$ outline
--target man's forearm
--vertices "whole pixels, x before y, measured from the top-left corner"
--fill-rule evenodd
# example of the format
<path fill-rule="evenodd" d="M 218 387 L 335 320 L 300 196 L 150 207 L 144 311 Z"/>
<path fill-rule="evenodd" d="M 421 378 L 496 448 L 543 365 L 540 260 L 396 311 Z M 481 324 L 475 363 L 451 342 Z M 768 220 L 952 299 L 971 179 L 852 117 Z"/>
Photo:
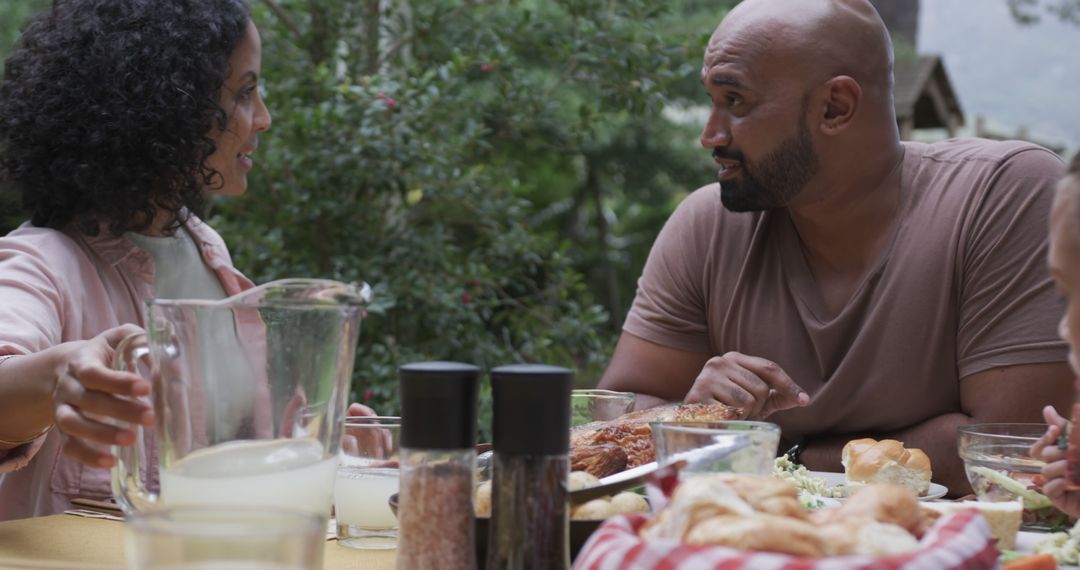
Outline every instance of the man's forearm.
<path fill-rule="evenodd" d="M 958 455 L 957 447 L 956 428 L 971 422 L 971 417 L 961 413 L 953 413 L 932 418 L 926 421 L 893 433 L 866 434 L 877 439 L 895 439 L 904 443 L 905 447 L 922 449 L 930 457 L 934 481 L 948 487 L 950 496 L 962 496 L 971 492 L 962 463 Z M 834 436 L 811 439 L 801 455 L 800 460 L 808 469 L 832 472 L 842 472 L 843 468 L 840 462 L 843 446 L 849 441 L 864 435 Z"/>

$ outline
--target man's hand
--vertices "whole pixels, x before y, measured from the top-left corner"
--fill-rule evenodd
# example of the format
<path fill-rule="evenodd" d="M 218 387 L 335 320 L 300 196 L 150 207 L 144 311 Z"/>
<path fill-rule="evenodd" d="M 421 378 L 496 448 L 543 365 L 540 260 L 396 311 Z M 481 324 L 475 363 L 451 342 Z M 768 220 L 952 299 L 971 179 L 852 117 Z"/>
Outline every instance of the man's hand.
<path fill-rule="evenodd" d="M 152 407 L 137 398 L 150 394 L 150 383 L 134 373 L 114 371 L 111 366 L 116 347 L 125 337 L 143 330 L 133 325 L 124 325 L 107 330 L 87 341 L 74 341 L 57 346 L 59 359 L 53 396 L 55 425 L 66 436 L 63 448 L 64 454 L 84 464 L 99 467 L 111 467 L 115 462 L 115 457 L 101 447 L 111 445 L 132 445 L 135 440 L 134 430 L 115 426 L 101 421 L 111 419 L 138 425 L 151 426 L 155 423 Z"/>
<path fill-rule="evenodd" d="M 684 400 L 689 403 L 713 401 L 740 408 L 742 419 L 763 419 L 778 411 L 807 405 L 811 398 L 775 363 L 765 359 L 734 352 L 728 352 L 722 356 L 710 358 L 694 382 Z"/>

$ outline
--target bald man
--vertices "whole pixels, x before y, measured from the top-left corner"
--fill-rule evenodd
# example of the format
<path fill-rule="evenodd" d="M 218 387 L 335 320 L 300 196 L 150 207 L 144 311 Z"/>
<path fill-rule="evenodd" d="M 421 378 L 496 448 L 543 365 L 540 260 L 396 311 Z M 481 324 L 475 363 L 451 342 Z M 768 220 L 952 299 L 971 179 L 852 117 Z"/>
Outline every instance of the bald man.
<path fill-rule="evenodd" d="M 935 479 L 959 495 L 970 491 L 956 449 L 956 427 L 972 422 L 1038 422 L 1045 403 L 1065 408 L 1072 394 L 1066 347 L 1055 331 L 1064 306 L 1046 271 L 1046 221 L 1062 162 L 1050 152 L 1032 144 L 971 139 L 929 144 L 900 142 L 893 108 L 891 40 L 877 12 L 865 0 L 746 0 L 733 9 L 712 35 L 704 56 L 702 79 L 713 103 L 700 140 L 719 165 L 719 181 L 688 195 L 658 236 L 640 279 L 636 297 L 600 387 L 638 392 L 640 407 L 672 400 L 727 403 L 742 408 L 745 417 L 779 423 L 788 447 L 811 469 L 839 472 L 841 446 L 855 437 L 895 438 L 930 454 Z"/>

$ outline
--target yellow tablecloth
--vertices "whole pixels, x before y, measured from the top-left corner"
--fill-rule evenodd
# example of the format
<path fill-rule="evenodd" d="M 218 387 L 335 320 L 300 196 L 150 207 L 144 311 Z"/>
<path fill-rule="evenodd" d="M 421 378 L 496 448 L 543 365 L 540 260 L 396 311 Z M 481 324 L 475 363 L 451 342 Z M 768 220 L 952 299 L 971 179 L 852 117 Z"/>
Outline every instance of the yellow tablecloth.
<path fill-rule="evenodd" d="M 92 570 L 124 568 L 124 527 L 121 521 L 88 518 L 62 514 L 52 516 L 0 522 L 0 569 L 22 568 L 63 568 Z M 326 543 L 324 570 L 362 569 L 367 570 L 392 570 L 395 566 L 396 550 L 364 551 L 345 548 L 331 540 Z"/>

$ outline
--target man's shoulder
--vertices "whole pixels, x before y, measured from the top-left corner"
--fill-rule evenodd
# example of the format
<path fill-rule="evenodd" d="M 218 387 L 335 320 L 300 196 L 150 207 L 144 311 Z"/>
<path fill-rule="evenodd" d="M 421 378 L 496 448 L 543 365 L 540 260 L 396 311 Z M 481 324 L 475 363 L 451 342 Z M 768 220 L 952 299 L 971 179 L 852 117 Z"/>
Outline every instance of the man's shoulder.
<path fill-rule="evenodd" d="M 677 209 L 681 209 L 692 208 L 696 210 L 704 208 L 707 209 L 721 207 L 720 194 L 720 187 L 719 183 L 712 183 L 701 187 L 686 194 L 680 201 Z"/>
<path fill-rule="evenodd" d="M 949 140 L 931 144 L 905 143 L 910 158 L 903 178 L 915 195 L 935 196 L 962 209 L 970 208 L 987 200 L 1007 202 L 1024 196 L 1042 195 L 1049 201 L 1057 181 L 1064 173 L 1064 163 L 1055 153 L 1040 146 L 1022 141 L 1001 141 L 973 138 Z M 932 205 L 936 199 L 925 202 Z"/>
<path fill-rule="evenodd" d="M 934 170 L 941 169 L 949 170 L 962 169 L 974 172 L 1000 169 L 1006 166 L 1017 169 L 1026 173 L 1055 177 L 1060 176 L 1063 166 L 1061 159 L 1049 149 L 1027 141 L 1011 140 L 994 140 L 979 138 L 955 138 L 933 143 L 904 142 L 906 150 L 921 157 L 920 167 Z"/>

